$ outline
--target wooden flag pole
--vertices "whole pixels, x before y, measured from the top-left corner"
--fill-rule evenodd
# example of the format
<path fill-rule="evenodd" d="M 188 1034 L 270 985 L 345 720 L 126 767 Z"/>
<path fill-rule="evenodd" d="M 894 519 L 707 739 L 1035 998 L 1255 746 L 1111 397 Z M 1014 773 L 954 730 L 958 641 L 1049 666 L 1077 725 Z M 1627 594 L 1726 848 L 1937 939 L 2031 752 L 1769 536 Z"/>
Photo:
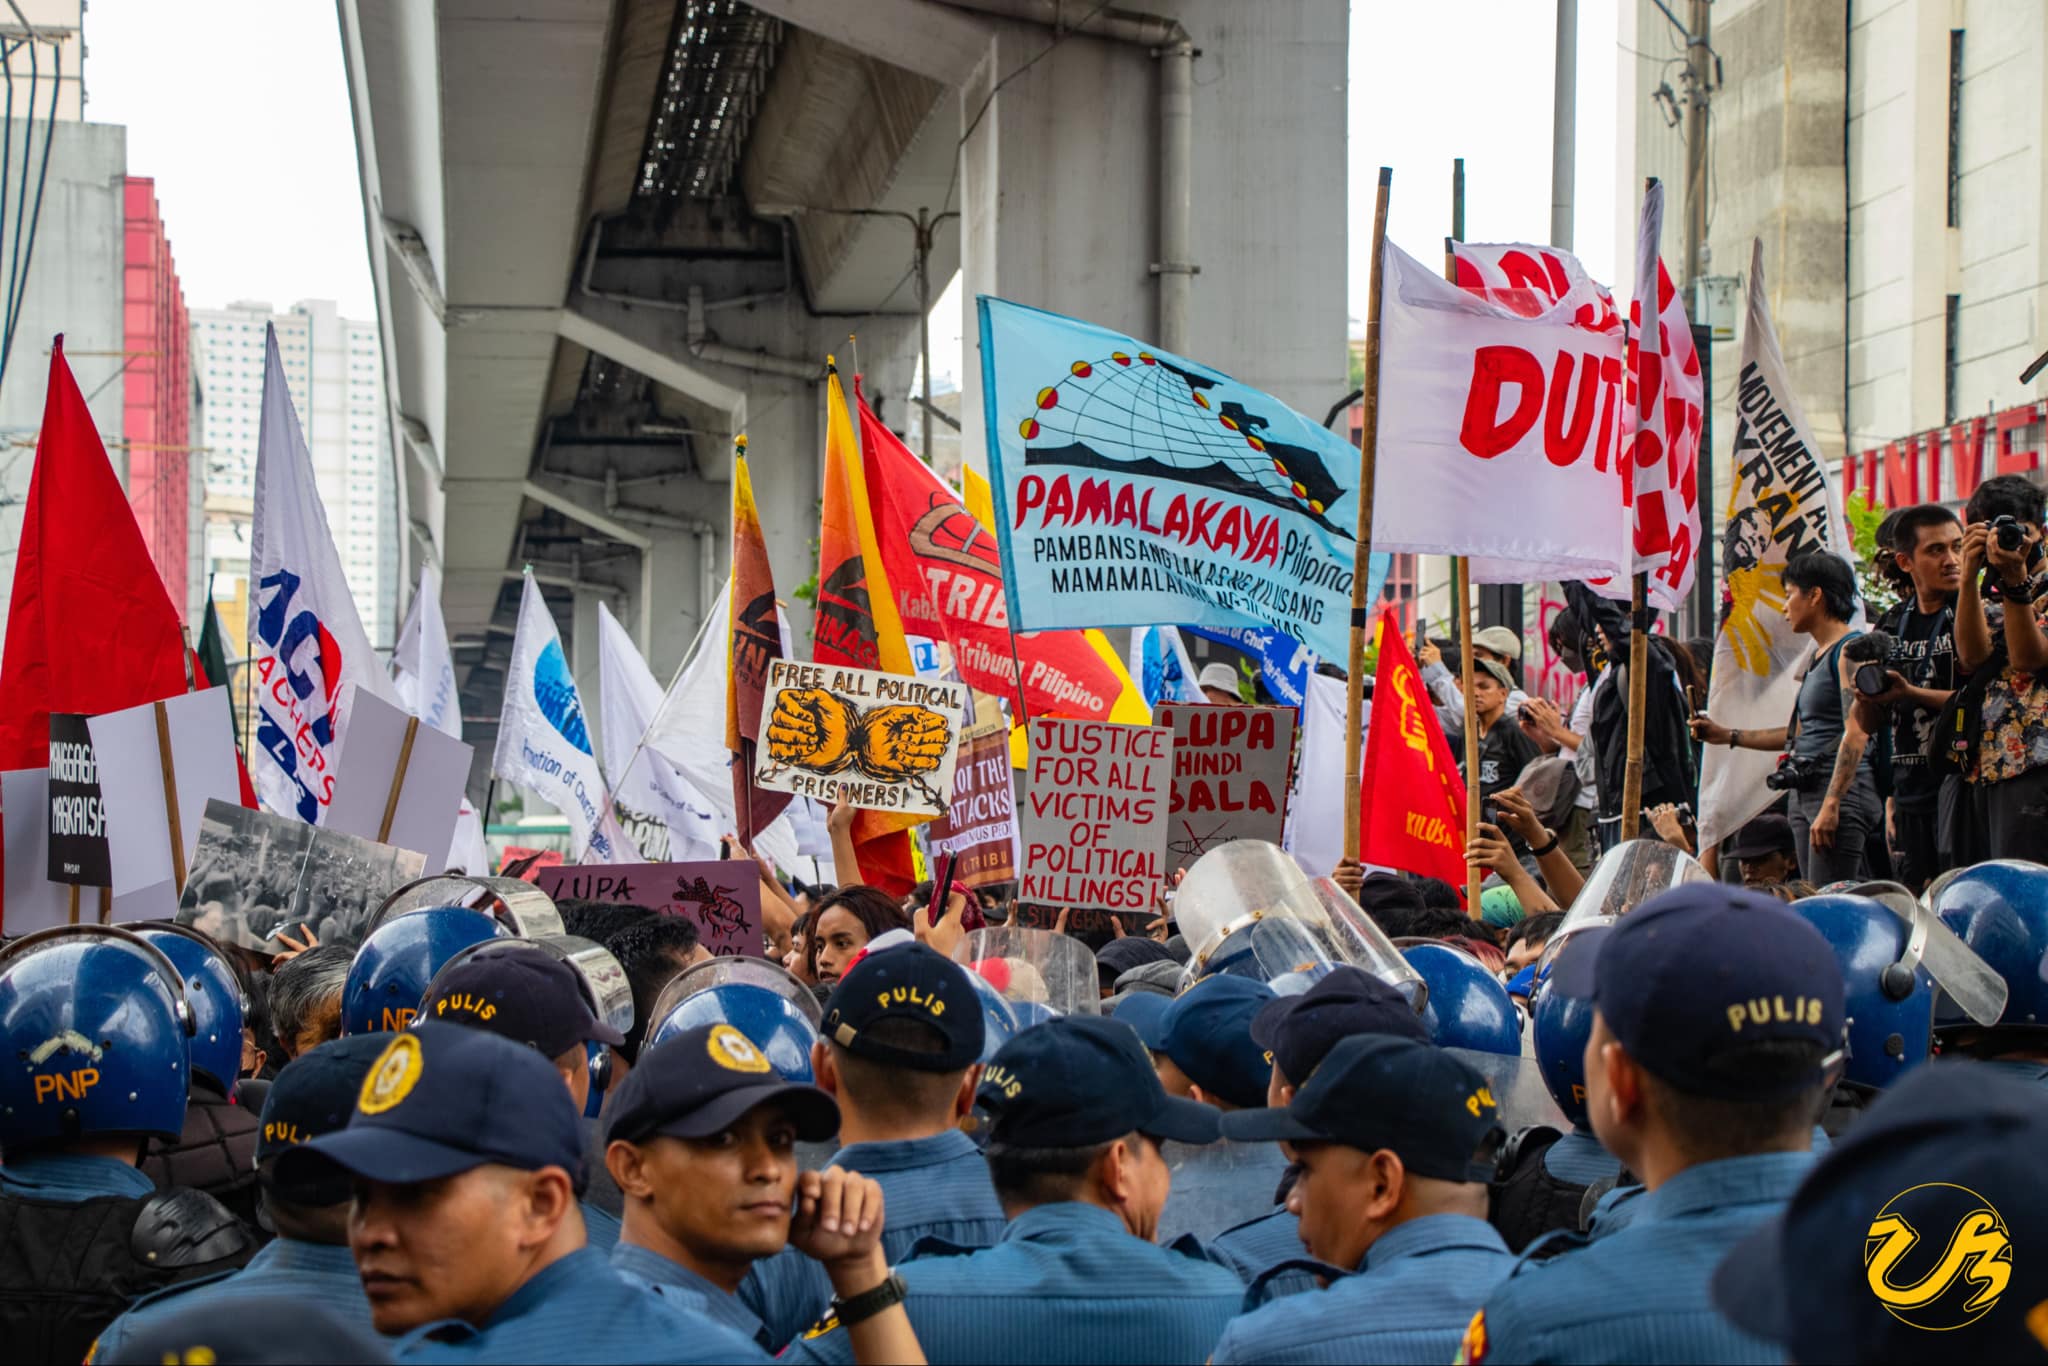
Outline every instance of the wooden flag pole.
<path fill-rule="evenodd" d="M 1642 804 L 1643 769 L 1647 691 L 1648 614 L 1646 600 L 1646 573 L 1638 572 L 1633 576 L 1632 597 L 1632 615 L 1629 656 L 1627 747 L 1621 818 L 1621 835 L 1625 841 L 1638 837 Z"/>
<path fill-rule="evenodd" d="M 80 922 L 80 890 L 79 885 L 74 883 L 69 886 L 69 924 L 76 927 Z"/>
<path fill-rule="evenodd" d="M 160 699 L 154 706 L 167 824 L 175 885 L 181 895 L 187 878 L 174 766 L 166 706 Z"/>
<path fill-rule="evenodd" d="M 1461 691 L 1464 705 L 1463 738 L 1467 807 L 1465 838 L 1468 850 L 1478 837 L 1480 814 L 1480 782 L 1479 741 L 1472 684 L 1475 665 L 1473 650 L 1472 601 L 1468 558 L 1461 556 L 1451 558 L 1455 615 L 1459 626 Z M 1452 232 L 1445 242 L 1445 279 L 1456 284 L 1454 243 L 1464 237 L 1465 179 L 1463 158 L 1455 158 L 1452 181 Z M 1481 917 L 1481 871 L 1467 863 L 1467 915 L 1474 918 Z"/>
<path fill-rule="evenodd" d="M 387 802 L 381 818 L 377 840 L 379 844 L 388 842 L 419 726 L 419 719 L 415 716 L 408 718 L 400 752 L 387 795 Z"/>
<path fill-rule="evenodd" d="M 1371 552 L 1374 503 L 1383 262 L 1392 168 L 1383 166 L 1379 172 L 1374 220 L 1365 341 L 1363 388 L 1359 457 L 1358 507 L 1347 665 L 1346 768 L 1343 845 L 1344 859 L 1356 861 L 1359 853 L 1360 829 L 1364 650 L 1369 608 L 1366 598 Z"/>
<path fill-rule="evenodd" d="M 111 924 L 112 895 L 110 886 L 102 886 L 97 889 L 98 893 L 98 915 L 99 923 L 103 925 Z"/>

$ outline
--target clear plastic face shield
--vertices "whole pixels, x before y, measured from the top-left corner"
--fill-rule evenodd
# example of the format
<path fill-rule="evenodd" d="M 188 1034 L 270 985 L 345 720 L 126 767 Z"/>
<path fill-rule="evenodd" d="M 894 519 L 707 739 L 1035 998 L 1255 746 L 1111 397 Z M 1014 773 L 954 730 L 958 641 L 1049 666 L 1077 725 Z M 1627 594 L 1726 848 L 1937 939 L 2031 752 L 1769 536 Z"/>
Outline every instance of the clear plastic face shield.
<path fill-rule="evenodd" d="M 1544 976 L 1569 937 L 1595 926 L 1612 925 L 1620 916 L 1665 891 L 1696 882 L 1711 882 L 1715 880 L 1695 858 L 1660 840 L 1638 839 L 1622 843 L 1602 856 L 1547 943 L 1539 960 L 1538 978 Z"/>
<path fill-rule="evenodd" d="M 663 988 L 650 1012 L 650 1034 L 685 1000 L 718 986 L 741 985 L 767 990 L 789 1002 L 808 1020 L 815 1032 L 822 1029 L 822 1009 L 811 989 L 782 966 L 765 959 L 742 957 L 719 957 L 700 962 L 678 974 Z"/>
<path fill-rule="evenodd" d="M 1871 882 L 1854 887 L 1852 894 L 1867 897 L 1887 907 L 1907 928 L 1908 939 L 1899 965 L 1909 971 L 1915 966 L 1924 967 L 1937 986 L 1949 995 L 1969 1018 L 1984 1027 L 1997 1023 L 2005 1010 L 2009 989 L 2003 978 L 1942 921 L 1933 909 L 1933 887 L 1926 902 L 1915 898 L 1908 888 L 1895 882 Z M 1934 885 L 1945 886 L 1948 874 Z"/>
<path fill-rule="evenodd" d="M 417 879 L 396 889 L 382 903 L 362 933 L 365 939 L 388 919 L 410 911 L 428 907 L 453 906 L 475 909 L 491 916 L 511 934 L 524 939 L 563 935 L 566 929 L 552 898 L 533 884 L 520 879 L 446 874 Z"/>
<path fill-rule="evenodd" d="M 1061 1014 L 1100 1014 L 1100 985 L 1095 956 L 1083 943 L 1062 933 L 1007 926 L 989 926 L 971 933 L 954 949 L 953 959 L 983 978 L 1007 1003 L 1042 1006 Z"/>
<path fill-rule="evenodd" d="M 1203 854 L 1189 869 L 1174 899 L 1175 920 L 1193 951 L 1179 987 L 1183 990 L 1205 976 L 1221 973 L 1249 976 L 1268 983 L 1278 994 L 1299 994 L 1337 966 L 1353 965 L 1401 991 L 1420 1011 L 1428 994 L 1422 980 L 1374 921 L 1331 878 L 1310 878 L 1290 856 L 1269 842 L 1240 840 Z"/>

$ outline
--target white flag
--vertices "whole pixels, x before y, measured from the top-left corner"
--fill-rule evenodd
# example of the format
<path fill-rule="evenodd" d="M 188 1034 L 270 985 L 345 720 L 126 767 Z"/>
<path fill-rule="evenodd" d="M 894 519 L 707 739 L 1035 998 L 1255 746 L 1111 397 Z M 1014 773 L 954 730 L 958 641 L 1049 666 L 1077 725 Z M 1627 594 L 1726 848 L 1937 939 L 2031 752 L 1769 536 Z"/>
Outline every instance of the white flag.
<path fill-rule="evenodd" d="M 1188 654 L 1178 627 L 1169 624 L 1134 627 L 1130 641 L 1128 668 L 1131 678 L 1137 682 L 1147 706 L 1155 706 L 1162 702 L 1205 703 L 1208 699 L 1197 683 L 1198 673 Z"/>
<path fill-rule="evenodd" d="M 419 584 L 396 643 L 393 656 L 393 684 L 401 705 L 422 721 L 459 740 L 462 733 L 460 701 L 450 646 L 441 609 L 439 573 L 431 566 L 422 565 Z"/>
<path fill-rule="evenodd" d="M 606 804 L 604 785 L 592 748 L 582 704 L 552 616 L 529 570 L 525 575 L 517 627 L 505 681 L 503 704 L 493 764 L 493 773 L 561 809 L 571 829 L 571 862 L 584 862 L 587 849 L 593 862 L 609 862 L 617 856 L 601 826 Z"/>
<path fill-rule="evenodd" d="M 1722 542 L 1724 604 L 1710 681 L 1708 711 L 1716 722 L 1739 730 L 1783 727 L 1792 712 L 1810 640 L 1791 631 L 1783 616 L 1783 570 L 1791 557 L 1817 549 L 1852 554 L 1839 494 L 1792 389 L 1768 310 L 1760 241 L 1754 242 L 1748 304 L 1737 387 L 1737 419 L 1732 456 L 1733 473 Z M 1763 781 L 1775 766 L 1775 755 L 1711 745 L 1705 751 L 1700 788 L 1699 847 L 1713 847 L 1767 807 L 1774 796 Z"/>
<path fill-rule="evenodd" d="M 623 828 L 629 840 L 650 859 L 684 862 L 719 858 L 719 838 L 726 830 L 715 807 L 705 801 L 663 756 L 641 743 L 649 722 L 661 706 L 663 691 L 629 636 L 605 604 L 599 603 L 599 678 L 605 770 L 613 775 L 612 795 Z"/>
<path fill-rule="evenodd" d="M 1514 582 L 1624 575 L 1630 562 L 1628 510 L 1622 503 L 1620 444 L 1624 347 L 1620 335 L 1578 326 L 1579 302 L 1562 299 L 1532 315 L 1451 283 L 1388 242 L 1383 255 L 1382 345 L 1378 416 L 1374 551 L 1467 554 L 1475 582 Z"/>
<path fill-rule="evenodd" d="M 333 798 L 335 766 L 346 722 L 343 706 L 348 682 L 396 705 L 398 699 L 361 626 L 317 490 L 309 450 L 288 392 L 274 330 L 268 329 L 251 534 L 251 595 L 248 635 L 254 673 L 255 733 L 247 755 L 253 783 L 266 808 L 321 824 Z"/>

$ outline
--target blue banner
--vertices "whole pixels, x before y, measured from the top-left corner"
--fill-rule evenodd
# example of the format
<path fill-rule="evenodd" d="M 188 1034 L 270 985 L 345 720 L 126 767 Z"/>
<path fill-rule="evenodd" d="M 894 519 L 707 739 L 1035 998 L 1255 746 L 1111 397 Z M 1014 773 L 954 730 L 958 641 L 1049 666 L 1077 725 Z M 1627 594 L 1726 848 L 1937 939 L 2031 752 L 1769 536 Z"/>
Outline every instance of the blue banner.
<path fill-rule="evenodd" d="M 1355 552 L 1357 451 L 1350 443 L 1263 393 L 1205 366 L 1087 323 L 982 295 L 978 301 L 984 404 L 998 530 L 1015 630 L 1179 624 L 1212 629 L 1271 628 L 1332 659 L 1345 655 Z M 1383 577 L 1387 556 L 1375 555 L 1373 573 Z"/>

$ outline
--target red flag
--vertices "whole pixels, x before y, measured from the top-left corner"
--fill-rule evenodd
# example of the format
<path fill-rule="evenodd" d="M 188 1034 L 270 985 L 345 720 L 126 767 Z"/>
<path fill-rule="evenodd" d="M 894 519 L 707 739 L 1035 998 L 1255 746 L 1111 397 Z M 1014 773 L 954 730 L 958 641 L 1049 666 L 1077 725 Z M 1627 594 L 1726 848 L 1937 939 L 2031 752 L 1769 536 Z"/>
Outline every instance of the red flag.
<path fill-rule="evenodd" d="M 727 687 L 727 748 L 735 755 L 731 765 L 738 833 L 750 850 L 756 837 L 793 800 L 788 793 L 759 788 L 752 781 L 766 684 L 771 662 L 782 657 L 772 571 L 752 490 L 746 455 L 746 437 L 737 437 L 732 479 L 733 499 L 729 620 L 731 659 Z"/>
<path fill-rule="evenodd" d="M 1023 700 L 1028 713 L 1107 721 L 1123 682 L 1080 630 L 1039 632 L 1012 638 L 996 537 L 981 527 L 959 497 L 873 415 L 856 385 L 856 402 L 866 476 L 882 557 L 905 630 L 948 641 L 961 679 L 978 690 L 1013 700 L 1018 698 L 1017 667 L 1024 667 Z"/>
<path fill-rule="evenodd" d="M 1376 680 L 1361 778 L 1360 861 L 1437 877 L 1462 890 L 1466 885 L 1465 838 L 1466 810 L 1465 787 L 1395 615 L 1389 609 L 1379 622 Z"/>
<path fill-rule="evenodd" d="M 167 592 L 62 353 L 61 335 L 53 349 L 43 417 L 19 543 L 4 650 L 0 650 L 0 770 L 47 766 L 50 711 L 97 715 L 175 695 L 188 686 L 180 617 Z"/>

